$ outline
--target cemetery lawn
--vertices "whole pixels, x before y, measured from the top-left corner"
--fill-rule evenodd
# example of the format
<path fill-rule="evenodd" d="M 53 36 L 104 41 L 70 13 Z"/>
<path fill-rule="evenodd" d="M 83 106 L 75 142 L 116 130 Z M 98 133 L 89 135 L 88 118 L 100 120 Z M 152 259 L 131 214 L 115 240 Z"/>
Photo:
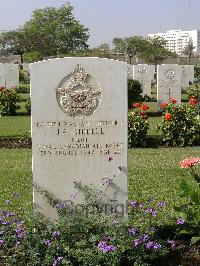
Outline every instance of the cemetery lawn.
<path fill-rule="evenodd" d="M 194 156 L 199 157 L 200 151 L 200 147 L 189 148 L 169 148 L 147 149 L 129 149 L 129 178 L 128 182 L 129 186 L 129 200 L 145 200 L 152 199 L 152 205 L 156 206 L 159 201 L 165 201 L 167 205 L 162 212 L 158 215 L 158 219 L 162 220 L 165 223 L 170 223 L 173 215 L 173 207 L 182 204 L 183 200 L 178 193 L 178 187 L 180 182 L 183 177 L 189 178 L 188 171 L 179 167 L 179 162 L 189 156 Z M 27 149 L 0 149 L 0 185 L 1 189 L 0 198 L 0 208 L 6 207 L 5 202 L 7 200 L 11 200 L 13 192 L 18 192 L 22 194 L 22 197 L 17 204 L 17 207 L 31 208 L 32 196 L 32 184 L 31 161 L 31 150 Z"/>
<path fill-rule="evenodd" d="M 0 138 L 12 138 L 16 137 L 19 138 L 23 138 L 29 135 L 28 133 L 31 129 L 31 120 L 30 116 L 4 116 L 0 117 Z"/>

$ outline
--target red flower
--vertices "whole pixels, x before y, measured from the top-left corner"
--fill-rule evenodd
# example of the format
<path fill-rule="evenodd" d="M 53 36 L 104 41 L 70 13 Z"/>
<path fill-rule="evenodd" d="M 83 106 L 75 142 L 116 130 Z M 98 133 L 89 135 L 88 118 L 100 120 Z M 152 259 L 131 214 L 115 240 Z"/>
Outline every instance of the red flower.
<path fill-rule="evenodd" d="M 199 102 L 198 101 L 195 97 L 191 97 L 189 101 L 189 104 L 194 106 L 195 105 Z"/>
<path fill-rule="evenodd" d="M 161 105 L 161 107 L 162 109 L 166 109 L 167 105 L 167 103 L 163 102 Z"/>
<path fill-rule="evenodd" d="M 138 108 L 142 105 L 139 103 L 134 103 L 131 105 L 135 108 Z"/>
<path fill-rule="evenodd" d="M 141 109 L 145 111 L 149 109 L 149 106 L 147 104 L 143 104 L 141 107 Z"/>
<path fill-rule="evenodd" d="M 177 100 L 171 97 L 170 99 L 170 103 L 175 103 L 173 104 L 177 103 Z"/>
<path fill-rule="evenodd" d="M 171 120 L 172 116 L 170 113 L 166 113 L 165 115 L 165 119 L 169 121 Z"/>
<path fill-rule="evenodd" d="M 190 157 L 192 158 L 188 158 L 184 160 L 181 162 L 180 163 L 181 168 L 187 168 L 192 167 L 200 163 L 200 158 Z"/>

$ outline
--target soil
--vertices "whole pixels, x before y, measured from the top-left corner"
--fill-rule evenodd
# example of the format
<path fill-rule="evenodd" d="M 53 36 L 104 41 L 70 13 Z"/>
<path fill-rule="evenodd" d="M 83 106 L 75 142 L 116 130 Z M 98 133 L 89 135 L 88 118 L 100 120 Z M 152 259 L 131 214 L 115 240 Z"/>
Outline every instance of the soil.
<path fill-rule="evenodd" d="M 17 138 L 0 138 L 0 148 L 5 148 L 9 149 L 16 148 L 29 148 L 29 150 L 32 146 L 31 139 L 27 139 L 21 138 L 23 139 Z"/>

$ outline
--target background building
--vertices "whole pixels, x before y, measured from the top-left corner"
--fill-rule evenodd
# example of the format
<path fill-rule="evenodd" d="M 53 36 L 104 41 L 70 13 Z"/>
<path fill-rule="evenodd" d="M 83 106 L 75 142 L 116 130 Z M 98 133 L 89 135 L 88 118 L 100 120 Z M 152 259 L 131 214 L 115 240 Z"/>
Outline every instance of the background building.
<path fill-rule="evenodd" d="M 173 52 L 177 53 L 179 55 L 183 54 L 189 42 L 192 41 L 194 48 L 193 52 L 196 54 L 200 54 L 200 30 L 183 31 L 181 30 L 170 30 L 165 33 L 162 33 L 148 34 L 149 37 L 162 37 L 167 42 L 166 44 L 166 48 Z"/>

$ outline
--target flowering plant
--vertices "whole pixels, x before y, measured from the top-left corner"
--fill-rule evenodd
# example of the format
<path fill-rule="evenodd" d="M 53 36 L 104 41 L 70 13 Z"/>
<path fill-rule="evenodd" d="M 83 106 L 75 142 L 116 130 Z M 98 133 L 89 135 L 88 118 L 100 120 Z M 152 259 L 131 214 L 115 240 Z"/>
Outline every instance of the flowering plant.
<path fill-rule="evenodd" d="M 16 110 L 20 109 L 20 106 L 18 104 L 21 98 L 20 97 L 15 90 L 9 89 L 3 89 L 1 90 L 0 91 L 0 115 L 12 115 L 16 113 Z"/>
<path fill-rule="evenodd" d="M 178 208 L 176 208 L 177 213 L 175 214 L 182 218 L 176 220 L 181 224 L 187 224 L 187 227 L 183 229 L 185 230 L 184 231 L 180 231 L 180 233 L 185 233 L 185 232 L 190 234 L 193 236 L 192 241 L 194 243 L 198 241 L 200 241 L 200 207 L 199 209 L 200 203 L 200 178 L 199 174 L 196 173 L 195 168 L 199 166 L 200 164 L 200 158 L 192 157 L 190 157 L 180 162 L 180 167 L 187 170 L 190 174 L 190 178 L 185 178 L 181 181 L 180 186 L 180 193 L 181 197 L 185 197 L 187 199 L 187 203 L 183 205 Z"/>
<path fill-rule="evenodd" d="M 128 116 L 128 143 L 129 147 L 142 146 L 146 146 L 146 138 L 149 127 L 149 125 L 147 119 L 148 118 L 145 112 L 143 112 L 149 109 L 149 106 L 146 104 L 137 103 L 133 103 L 132 107 L 136 109 L 136 111 L 133 111 L 133 108 L 129 109 Z"/>
<path fill-rule="evenodd" d="M 161 103 L 161 107 L 163 110 L 162 122 L 158 126 L 158 128 L 161 132 L 161 137 L 163 142 L 168 145 L 173 146 L 182 146 L 195 145 L 200 143 L 200 119 L 197 112 L 197 107 L 194 98 L 191 100 L 189 105 L 176 105 L 176 100 L 171 98 L 168 103 Z"/>

